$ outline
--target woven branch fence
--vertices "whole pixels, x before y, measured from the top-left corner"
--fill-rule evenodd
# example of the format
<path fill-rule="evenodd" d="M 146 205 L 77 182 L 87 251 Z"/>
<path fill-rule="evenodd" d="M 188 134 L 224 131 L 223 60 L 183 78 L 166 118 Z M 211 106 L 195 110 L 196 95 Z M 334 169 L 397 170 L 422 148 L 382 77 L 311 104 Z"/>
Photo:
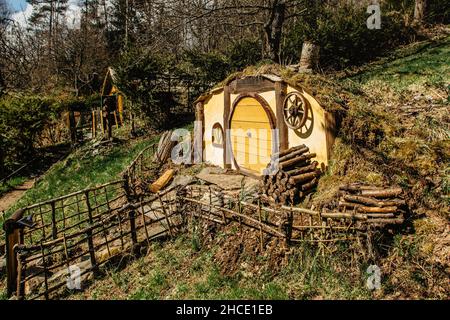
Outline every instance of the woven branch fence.
<path fill-rule="evenodd" d="M 344 241 L 359 241 L 367 237 L 367 231 L 381 222 L 368 214 L 354 212 L 325 212 L 270 204 L 263 196 L 247 201 L 227 196 L 220 190 L 211 186 L 193 185 L 182 187 L 175 186 L 156 194 L 148 192 L 149 171 L 153 169 L 151 160 L 155 149 L 153 145 L 144 149 L 123 173 L 123 179 L 20 209 L 5 221 L 7 268 L 7 286 L 8 296 L 15 292 L 18 299 L 49 299 L 67 292 L 67 287 L 78 289 L 77 281 L 85 282 L 102 273 L 102 266 L 139 254 L 141 248 L 149 245 L 151 241 L 165 237 L 173 237 L 183 230 L 188 221 L 193 219 L 210 222 L 224 226 L 234 223 L 256 230 L 259 234 L 261 250 L 264 246 L 265 236 L 277 237 L 285 241 L 286 246 L 302 242 L 319 243 L 334 243 Z"/>
<path fill-rule="evenodd" d="M 133 251 L 137 245 L 143 241 L 143 237 L 148 241 L 152 238 L 172 232 L 169 221 L 174 213 L 173 199 L 169 200 L 165 196 L 170 190 L 152 197 L 143 197 L 143 190 L 139 190 L 142 180 L 149 165 L 155 149 L 155 145 L 150 145 L 139 153 L 135 159 L 122 175 L 123 179 L 92 188 L 72 193 L 64 196 L 28 206 L 17 211 L 9 218 L 4 221 L 5 239 L 4 251 L 6 256 L 7 291 L 8 297 L 14 293 L 20 298 L 48 298 L 50 293 L 57 290 L 66 284 L 68 270 L 70 266 L 82 269 L 81 276 L 97 272 L 99 266 L 106 263 L 119 253 Z M 157 233 L 149 231 L 149 225 L 161 224 L 164 219 L 166 226 Z M 150 208 L 146 205 L 156 201 L 160 204 L 159 208 Z"/>
<path fill-rule="evenodd" d="M 126 168 L 122 174 L 122 177 L 125 182 L 124 187 L 125 190 L 130 199 L 136 199 L 140 196 L 145 194 L 147 189 L 147 183 L 146 182 L 148 174 L 154 167 L 153 158 L 157 148 L 157 144 L 152 144 L 141 151 L 136 157 L 130 165 Z"/>
<path fill-rule="evenodd" d="M 206 186 L 188 186 L 183 195 L 179 198 L 184 201 L 185 214 L 192 218 L 201 219 L 223 225 L 233 222 L 259 231 L 261 246 L 263 246 L 263 234 L 281 238 L 289 245 L 302 242 L 323 243 L 332 243 L 342 241 L 360 240 L 361 237 L 365 237 L 367 230 L 373 226 L 373 222 L 365 215 L 350 213 L 328 213 L 294 207 L 282 206 L 275 207 L 266 205 L 263 198 L 256 199 L 255 204 L 226 196 L 219 190 Z"/>
<path fill-rule="evenodd" d="M 8 288 L 11 292 L 15 289 L 17 297 L 21 299 L 28 299 L 49 298 L 50 294 L 64 288 L 72 276 L 85 280 L 100 273 L 99 267 L 119 257 L 136 254 L 141 245 L 148 245 L 153 239 L 175 234 L 182 222 L 177 216 L 178 211 L 175 198 L 169 196 L 170 190 L 133 204 L 107 200 L 98 205 L 91 205 L 92 197 L 85 197 L 85 211 L 81 210 L 72 216 L 77 217 L 79 212 L 82 218 L 73 222 L 66 216 L 66 224 L 64 228 L 62 218 L 58 220 L 58 229 L 50 229 L 50 238 L 44 231 L 49 225 L 20 228 L 9 234 L 10 238 L 17 237 L 19 242 L 14 245 L 12 252 L 13 258 L 8 260 L 17 263 L 8 267 Z M 43 212 L 43 221 L 47 220 L 51 212 Z M 93 194 L 106 190 L 104 188 L 90 190 Z M 75 273 L 69 271 L 75 268 Z"/>

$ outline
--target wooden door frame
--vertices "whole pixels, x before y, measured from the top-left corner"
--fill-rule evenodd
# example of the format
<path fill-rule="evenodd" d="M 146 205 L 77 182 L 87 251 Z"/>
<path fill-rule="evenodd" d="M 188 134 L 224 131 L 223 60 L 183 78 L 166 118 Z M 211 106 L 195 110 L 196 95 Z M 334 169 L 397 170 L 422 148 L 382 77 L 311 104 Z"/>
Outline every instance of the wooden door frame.
<path fill-rule="evenodd" d="M 256 174 L 252 171 L 240 167 L 237 162 L 234 154 L 231 142 L 231 124 L 235 110 L 240 101 L 246 98 L 254 98 L 262 107 L 266 113 L 269 119 L 271 130 L 277 129 L 276 117 L 275 116 L 267 101 L 261 96 L 259 94 L 251 92 L 241 93 L 234 101 L 228 119 L 228 129 L 226 133 L 226 142 L 228 146 L 232 160 L 235 166 L 237 171 L 251 177 L 259 179 L 261 178 L 261 174 Z M 272 150 L 277 147 L 277 141 L 272 138 Z"/>

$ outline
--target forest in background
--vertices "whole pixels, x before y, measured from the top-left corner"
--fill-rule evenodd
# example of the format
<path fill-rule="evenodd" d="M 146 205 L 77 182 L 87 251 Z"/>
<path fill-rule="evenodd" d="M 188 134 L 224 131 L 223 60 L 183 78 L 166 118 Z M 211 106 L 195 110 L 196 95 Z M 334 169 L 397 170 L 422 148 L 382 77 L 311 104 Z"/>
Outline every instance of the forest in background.
<path fill-rule="evenodd" d="M 10 172 L 21 159 L 31 156 L 39 144 L 39 138 L 49 123 L 58 122 L 61 112 L 74 103 L 89 109 L 99 101 L 99 93 L 107 67 L 113 66 L 117 74 L 119 87 L 129 98 L 134 113 L 141 116 L 150 130 L 159 130 L 167 126 L 170 117 L 165 88 L 157 79 L 168 75 L 176 79 L 172 86 L 191 86 L 193 98 L 221 81 L 231 73 L 249 66 L 275 62 L 284 65 L 297 64 L 300 59 L 302 44 L 307 41 L 320 46 L 318 72 L 327 73 L 363 64 L 402 44 L 410 43 L 424 37 L 419 31 L 422 24 L 448 23 L 450 14 L 446 1 L 432 0 L 381 0 L 382 26 L 380 30 L 367 29 L 367 6 L 372 1 L 329 0 L 325 1 L 307 0 L 248 0 L 244 1 L 224 0 L 79 0 L 80 16 L 76 21 L 68 19 L 69 0 L 27 0 L 33 7 L 33 13 L 25 25 L 13 21 L 5 0 L 0 1 L 0 175 Z M 426 8 L 417 14 L 417 5 L 427 3 Z"/>

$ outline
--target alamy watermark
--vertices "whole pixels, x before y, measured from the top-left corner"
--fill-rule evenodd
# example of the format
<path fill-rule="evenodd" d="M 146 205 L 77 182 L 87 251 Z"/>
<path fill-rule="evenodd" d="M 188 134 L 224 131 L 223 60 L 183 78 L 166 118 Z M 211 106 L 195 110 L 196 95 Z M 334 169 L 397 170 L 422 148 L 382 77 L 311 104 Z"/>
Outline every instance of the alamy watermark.
<path fill-rule="evenodd" d="M 81 269 L 77 266 L 69 266 L 68 269 L 68 275 L 66 281 L 66 285 L 69 290 L 81 290 Z"/>
<path fill-rule="evenodd" d="M 381 289 L 381 269 L 376 265 L 372 265 L 370 266 L 369 266 L 366 272 L 369 276 L 367 279 L 366 285 L 368 289 L 373 291 Z"/>
<path fill-rule="evenodd" d="M 195 121 L 193 135 L 187 129 L 177 129 L 172 132 L 171 141 L 177 142 L 176 146 L 172 149 L 171 159 L 174 164 L 184 164 L 188 165 L 195 164 L 199 164 L 203 162 L 204 140 L 207 140 L 215 149 L 225 154 L 225 160 L 227 165 L 232 165 L 235 159 L 239 163 L 245 162 L 248 165 L 262 165 L 273 164 L 262 174 L 267 175 L 272 175 L 278 172 L 279 136 L 279 129 L 228 129 L 224 132 L 222 137 L 214 137 L 221 139 L 220 143 L 213 144 L 213 138 L 211 132 L 206 131 L 204 137 L 202 130 L 202 121 Z"/>
<path fill-rule="evenodd" d="M 367 13 L 371 15 L 367 18 L 367 28 L 370 30 L 377 30 L 381 29 L 381 9 L 379 4 L 371 4 L 373 5 L 369 5 L 367 9 Z"/>

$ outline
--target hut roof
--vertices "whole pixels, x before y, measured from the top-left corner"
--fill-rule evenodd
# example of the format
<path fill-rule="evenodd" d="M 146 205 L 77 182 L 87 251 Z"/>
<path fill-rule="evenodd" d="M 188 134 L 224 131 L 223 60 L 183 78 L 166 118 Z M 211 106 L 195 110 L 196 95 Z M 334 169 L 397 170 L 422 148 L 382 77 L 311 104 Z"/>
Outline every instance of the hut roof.
<path fill-rule="evenodd" d="M 117 81 L 116 73 L 114 69 L 112 67 L 108 67 L 107 72 L 104 79 L 102 87 L 102 91 L 101 93 L 103 96 L 109 94 L 111 91 L 114 85 Z"/>
<path fill-rule="evenodd" d="M 333 78 L 318 74 L 298 73 L 289 68 L 271 64 L 258 67 L 253 66 L 247 68 L 243 71 L 234 73 L 218 84 L 211 90 L 198 98 L 195 102 L 200 102 L 208 100 L 211 96 L 222 91 L 224 86 L 228 85 L 233 81 L 237 79 L 243 79 L 251 77 L 258 77 L 266 79 L 273 82 L 284 82 L 293 87 L 299 90 L 304 90 L 313 96 L 321 105 L 324 109 L 331 112 L 340 111 L 344 111 L 348 109 L 348 102 L 353 94 L 341 85 Z"/>

